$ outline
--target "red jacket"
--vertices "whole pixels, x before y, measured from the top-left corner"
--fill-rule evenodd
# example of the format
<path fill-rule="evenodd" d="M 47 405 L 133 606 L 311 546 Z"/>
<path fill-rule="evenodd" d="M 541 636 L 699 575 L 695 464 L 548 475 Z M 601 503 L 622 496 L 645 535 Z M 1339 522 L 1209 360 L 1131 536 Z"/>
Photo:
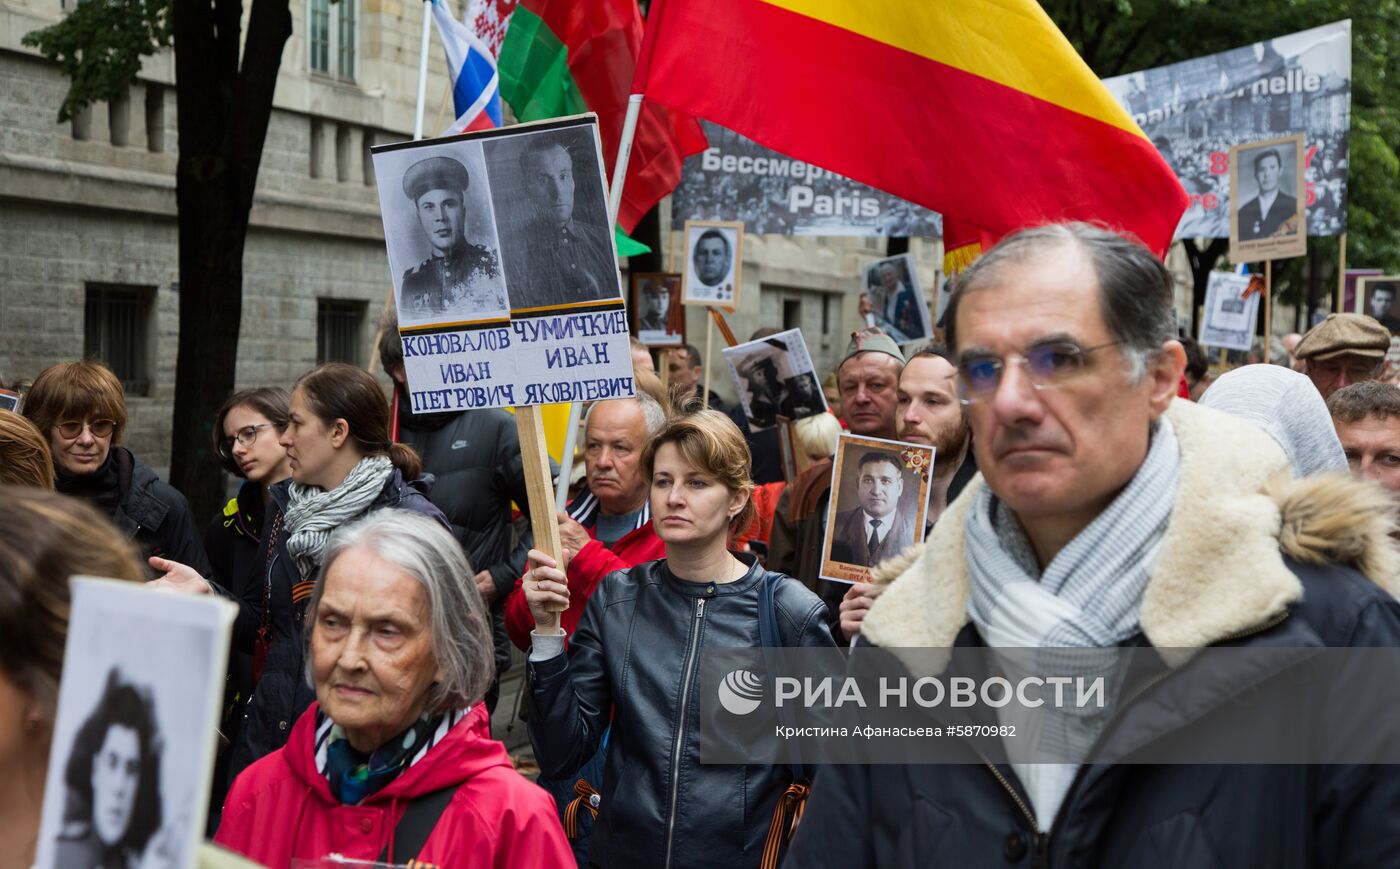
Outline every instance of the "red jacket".
<path fill-rule="evenodd" d="M 502 744 L 488 736 L 486 705 L 479 704 L 420 760 L 385 787 L 354 806 L 341 805 L 332 797 L 325 777 L 317 771 L 313 749 L 317 705 L 312 705 L 295 723 L 287 745 L 255 762 L 238 777 L 229 793 L 215 841 L 268 867 L 287 867 L 294 858 L 320 858 L 335 852 L 354 859 L 375 860 L 389 842 L 407 803 L 416 796 L 461 783 L 419 855 L 419 860 L 447 869 L 479 867 L 572 866 L 572 852 L 560 826 L 554 803 L 548 794 L 515 771 Z"/>
<path fill-rule="evenodd" d="M 571 603 L 561 618 L 561 627 L 571 636 L 581 617 L 588 599 L 604 577 L 615 571 L 628 569 L 638 564 L 666 557 L 664 543 L 655 535 L 648 507 L 644 507 L 639 526 L 615 542 L 611 550 L 596 538 L 595 526 L 597 502 L 588 492 L 569 505 L 567 512 L 583 525 L 592 539 L 571 560 L 566 572 Z M 505 622 L 511 641 L 522 650 L 528 650 L 531 644 L 530 635 L 535 623 L 522 590 L 523 576 L 507 598 L 504 606 Z"/>

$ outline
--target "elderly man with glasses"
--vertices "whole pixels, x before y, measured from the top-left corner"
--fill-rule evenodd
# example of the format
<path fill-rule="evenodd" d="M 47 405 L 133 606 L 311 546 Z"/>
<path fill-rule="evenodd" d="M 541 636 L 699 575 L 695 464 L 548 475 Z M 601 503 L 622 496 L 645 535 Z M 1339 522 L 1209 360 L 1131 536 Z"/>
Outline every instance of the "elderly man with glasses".
<path fill-rule="evenodd" d="M 1189 663 L 1207 647 L 1400 646 L 1400 605 L 1379 583 L 1390 582 L 1386 516 L 1377 517 L 1378 494 L 1345 478 L 1288 479 L 1288 459 L 1270 436 L 1242 421 L 1174 397 L 1186 361 L 1174 334 L 1172 280 L 1161 262 L 1138 243 L 1086 224 L 1064 224 L 1022 231 L 1000 242 L 962 275 L 947 314 L 948 333 L 981 473 L 948 508 L 911 564 L 891 584 L 865 617 L 860 643 L 895 649 L 991 647 L 1004 660 L 1008 649 L 1056 649 L 1052 657 L 1129 647 L 1152 652 L 1153 665 L 1115 680 L 1105 716 L 1079 724 L 1089 738 L 1055 754 L 1018 752 L 1013 734 L 939 740 L 939 761 L 956 752 L 960 763 L 835 765 L 822 769 L 785 866 L 1027 866 L 1368 866 L 1400 847 L 1400 830 L 1392 816 L 1400 782 L 1395 766 L 1205 765 L 1197 761 L 1133 765 L 1097 758 L 1132 741 L 1134 752 L 1206 745 L 1223 718 L 1231 720 L 1275 672 L 1239 669 L 1209 672 L 1209 700 Z M 1295 706 L 1283 732 L 1277 714 L 1254 724 L 1301 741 L 1318 732 L 1325 709 Z M 1394 734 L 1395 721 L 1369 719 L 1360 726 Z M 994 724 L 1021 710 L 985 709 Z"/>

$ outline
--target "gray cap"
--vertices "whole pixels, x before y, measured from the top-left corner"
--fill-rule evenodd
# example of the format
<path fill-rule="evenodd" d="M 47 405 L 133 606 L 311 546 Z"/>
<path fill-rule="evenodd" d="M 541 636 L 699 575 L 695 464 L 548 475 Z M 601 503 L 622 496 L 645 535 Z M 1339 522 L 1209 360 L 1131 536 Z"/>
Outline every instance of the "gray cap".
<path fill-rule="evenodd" d="M 408 198 L 415 203 L 426 192 L 436 189 L 463 191 L 469 187 L 470 177 L 466 168 L 458 161 L 448 157 L 434 156 L 415 163 L 403 175 L 403 191 Z"/>
<path fill-rule="evenodd" d="M 1388 329 L 1372 317 L 1351 313 L 1333 313 L 1306 333 L 1295 348 L 1293 355 L 1299 359 L 1320 361 L 1346 354 L 1351 354 L 1382 359 L 1391 347 L 1391 336 Z"/>

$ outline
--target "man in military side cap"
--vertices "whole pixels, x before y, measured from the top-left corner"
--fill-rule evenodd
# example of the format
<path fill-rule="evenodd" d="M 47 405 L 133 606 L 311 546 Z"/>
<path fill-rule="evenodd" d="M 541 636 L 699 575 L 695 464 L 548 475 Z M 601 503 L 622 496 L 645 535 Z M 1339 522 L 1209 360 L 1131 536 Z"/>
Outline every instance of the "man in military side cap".
<path fill-rule="evenodd" d="M 519 237 L 511 240 L 517 257 L 511 258 L 510 279 L 511 307 L 515 309 L 558 305 L 618 296 L 617 262 L 609 239 L 610 230 L 605 224 L 590 220 L 582 203 L 576 208 L 576 185 L 573 156 L 559 140 L 538 134 L 529 136 L 519 156 L 521 192 L 528 200 L 529 220 L 518 228 Z"/>
<path fill-rule="evenodd" d="M 404 274 L 401 284 L 402 308 L 420 317 L 456 313 L 464 315 L 504 311 L 507 306 L 498 260 L 494 251 L 467 241 L 465 234 L 465 192 L 471 183 L 469 173 L 462 163 L 449 157 L 433 156 L 413 164 L 403 176 L 403 192 L 414 204 L 419 223 L 432 249 L 431 256 Z"/>

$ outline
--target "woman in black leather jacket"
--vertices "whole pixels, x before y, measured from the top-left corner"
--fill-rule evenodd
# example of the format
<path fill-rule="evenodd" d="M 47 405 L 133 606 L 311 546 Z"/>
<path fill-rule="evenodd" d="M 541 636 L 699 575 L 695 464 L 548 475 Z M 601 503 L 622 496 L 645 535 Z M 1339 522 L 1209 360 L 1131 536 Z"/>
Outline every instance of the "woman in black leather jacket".
<path fill-rule="evenodd" d="M 574 774 L 594 753 L 604 731 L 611 726 L 599 813 L 590 838 L 589 863 L 596 866 L 759 867 L 778 802 L 790 783 L 788 766 L 701 765 L 697 731 L 700 715 L 699 660 L 701 649 L 760 646 L 759 589 L 769 582 L 783 646 L 833 647 L 823 602 L 796 580 L 765 571 L 748 555 L 728 551 L 729 533 L 752 519 L 750 456 L 742 434 L 727 416 L 710 409 L 670 421 L 642 452 L 641 467 L 650 484 L 650 504 L 657 534 L 666 543 L 666 558 L 606 576 L 591 596 L 566 654 L 557 614 L 546 607 L 568 605 L 568 589 L 562 565 L 537 550 L 529 553 L 533 567 L 522 585 L 536 622 L 531 653 L 530 734 L 542 772 L 555 778 Z"/>

